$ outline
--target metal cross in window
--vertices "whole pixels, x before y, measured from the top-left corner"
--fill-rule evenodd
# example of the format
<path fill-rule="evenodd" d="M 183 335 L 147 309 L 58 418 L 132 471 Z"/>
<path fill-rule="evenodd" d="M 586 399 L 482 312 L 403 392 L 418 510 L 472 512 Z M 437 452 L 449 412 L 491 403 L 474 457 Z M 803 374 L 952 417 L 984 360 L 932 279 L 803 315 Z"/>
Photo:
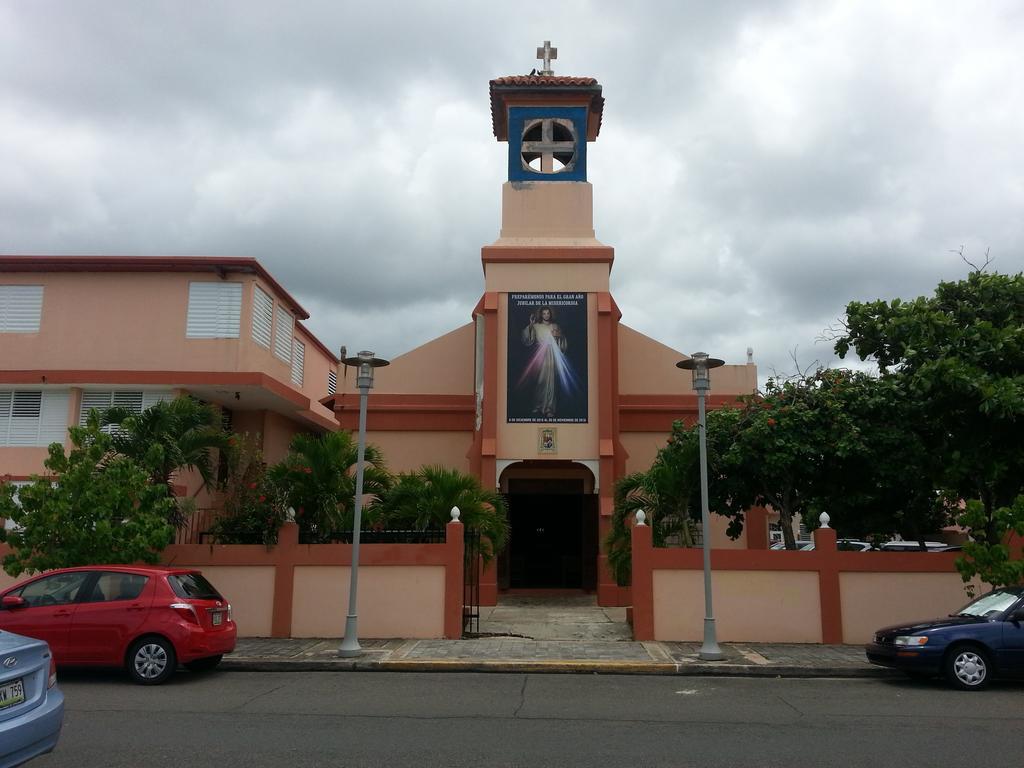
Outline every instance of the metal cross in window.
<path fill-rule="evenodd" d="M 557 59 L 557 48 L 552 48 L 549 40 L 544 42 L 543 47 L 537 47 L 536 59 L 543 59 L 543 69 L 538 73 L 543 76 L 551 76 L 554 74 L 551 68 L 551 59 Z"/>
<path fill-rule="evenodd" d="M 569 121 L 556 118 L 545 118 L 531 123 L 526 126 L 522 148 L 524 163 L 528 168 L 530 161 L 539 157 L 541 161 L 540 173 L 555 173 L 554 162 L 555 158 L 567 169 L 573 164 L 576 147 L 574 131 Z M 538 123 L 540 124 L 540 141 L 534 139 Z M 558 139 L 555 138 L 556 128 L 560 135 Z"/>

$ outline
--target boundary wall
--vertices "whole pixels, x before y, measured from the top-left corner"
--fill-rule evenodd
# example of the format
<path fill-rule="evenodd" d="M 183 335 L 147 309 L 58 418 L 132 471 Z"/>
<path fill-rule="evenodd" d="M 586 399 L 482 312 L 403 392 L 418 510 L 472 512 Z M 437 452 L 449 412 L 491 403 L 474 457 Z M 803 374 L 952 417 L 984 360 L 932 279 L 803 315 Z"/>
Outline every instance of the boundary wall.
<path fill-rule="evenodd" d="M 277 546 L 178 544 L 168 546 L 161 555 L 160 564 L 200 569 L 231 603 L 240 637 L 342 637 L 347 613 L 352 544 L 299 544 L 297 524 L 288 522 L 280 529 Z M 358 593 L 359 638 L 462 638 L 464 575 L 464 530 L 461 522 L 447 523 L 445 544 L 361 544 Z M 0 573 L 0 588 L 19 581 Z M 0 556 L 8 551 L 0 545 Z"/>
<path fill-rule="evenodd" d="M 912 553 L 836 551 L 836 530 L 825 527 L 814 532 L 814 551 L 711 550 L 712 600 L 719 642 L 748 642 L 854 644 L 869 642 L 874 631 L 886 625 L 947 615 L 968 601 L 962 580 L 954 565 L 959 553 L 930 552 Z M 703 557 L 701 548 L 654 548 L 650 526 L 632 527 L 632 615 L 635 640 L 700 641 L 703 637 L 704 602 Z"/>

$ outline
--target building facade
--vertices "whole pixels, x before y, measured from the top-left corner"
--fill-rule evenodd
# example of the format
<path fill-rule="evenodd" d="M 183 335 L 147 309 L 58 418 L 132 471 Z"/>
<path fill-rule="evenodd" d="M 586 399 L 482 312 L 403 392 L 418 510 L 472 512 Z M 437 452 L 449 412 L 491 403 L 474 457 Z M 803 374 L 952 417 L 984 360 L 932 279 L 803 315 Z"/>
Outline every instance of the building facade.
<path fill-rule="evenodd" d="M 301 431 L 320 432 L 339 429 L 332 412 L 320 403 L 336 383 L 338 359 L 301 324 L 309 315 L 253 258 L 186 258 L 0 256 L 0 474 L 21 482 L 42 471 L 50 442 L 68 442 L 68 426 L 84 423 L 90 409 L 120 405 L 137 411 L 185 393 L 219 406 L 232 430 L 254 437 L 268 462 L 283 459 L 292 436 Z M 200 508 L 217 504 L 201 488 L 197 477 L 182 477 L 179 493 L 196 496 Z"/>
<path fill-rule="evenodd" d="M 508 177 L 501 189 L 501 227 L 497 239 L 480 251 L 485 289 L 467 324 L 396 359 L 378 372 L 369 404 L 369 440 L 380 446 L 393 469 L 410 469 L 428 462 L 460 467 L 508 496 L 512 532 L 510 546 L 483 579 L 482 602 L 493 603 L 501 589 L 580 589 L 597 592 L 602 605 L 619 604 L 626 597 L 612 581 L 599 545 L 610 526 L 615 481 L 626 473 L 647 469 L 678 418 L 696 420 L 697 400 L 689 379 L 674 364 L 687 356 L 625 326 L 609 286 L 615 251 L 595 238 L 592 188 L 587 176 L 587 152 L 600 133 L 604 104 L 601 85 L 593 78 L 538 75 L 498 78 L 489 85 L 495 139 L 507 145 Z M 756 368 L 751 364 L 721 366 L 712 372 L 712 406 L 756 390 Z M 329 401 L 344 428 L 356 429 L 359 397 L 348 386 Z M 724 536 L 725 523 L 715 520 L 715 546 L 746 546 Z"/>
<path fill-rule="evenodd" d="M 369 440 L 380 447 L 394 472 L 437 463 L 468 471 L 509 498 L 511 544 L 483 576 L 481 601 L 493 605 L 500 590 L 583 590 L 596 592 L 602 605 L 623 604 L 628 595 L 613 583 L 599 545 L 610 526 L 615 481 L 629 472 L 647 470 L 677 419 L 696 421 L 697 401 L 689 380 L 675 365 L 684 355 L 624 325 L 610 288 L 614 249 L 596 239 L 586 155 L 600 133 L 604 104 L 601 86 L 594 78 L 537 75 L 499 78 L 489 83 L 494 136 L 508 149 L 508 176 L 501 188 L 501 226 L 496 241 L 482 248 L 483 293 L 466 324 L 401 356 L 377 373 L 368 413 Z M 19 480 L 41 470 L 48 443 L 66 439 L 68 425 L 81 423 L 90 408 L 121 404 L 137 408 L 186 392 L 226 409 L 233 430 L 258 435 L 267 462 L 280 460 L 295 432 L 357 428 L 358 395 L 337 358 L 301 325 L 308 313 L 254 260 L 242 258 L 0 257 L 0 472 Z M 756 368 L 750 363 L 713 369 L 711 405 L 729 402 L 756 389 Z M 724 536 L 725 521 L 715 518 L 714 545 L 744 547 Z M 198 481 L 185 478 L 183 492 L 196 493 Z"/>

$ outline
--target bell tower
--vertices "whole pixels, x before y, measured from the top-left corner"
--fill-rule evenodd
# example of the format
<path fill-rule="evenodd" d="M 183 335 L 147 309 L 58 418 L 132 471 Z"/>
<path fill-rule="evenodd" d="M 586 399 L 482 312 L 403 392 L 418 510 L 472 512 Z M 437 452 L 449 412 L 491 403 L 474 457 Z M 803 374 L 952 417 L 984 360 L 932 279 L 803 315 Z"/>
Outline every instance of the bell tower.
<path fill-rule="evenodd" d="M 493 136 L 507 145 L 507 178 L 501 190 L 501 226 L 497 240 L 481 249 L 486 291 L 476 313 L 481 366 L 477 392 L 479 431 L 471 459 L 485 486 L 497 488 L 509 497 L 511 522 L 520 536 L 499 562 L 499 585 L 512 588 L 555 587 L 595 590 L 598 585 L 599 533 L 610 519 L 614 478 L 621 474 L 624 458 L 617 432 L 617 309 L 608 289 L 614 250 L 596 239 L 593 218 L 593 189 L 588 179 L 588 149 L 599 136 L 604 104 L 601 85 L 592 77 L 556 76 L 550 67 L 558 52 L 547 41 L 536 53 L 544 62 L 540 73 L 502 77 L 489 81 Z"/>

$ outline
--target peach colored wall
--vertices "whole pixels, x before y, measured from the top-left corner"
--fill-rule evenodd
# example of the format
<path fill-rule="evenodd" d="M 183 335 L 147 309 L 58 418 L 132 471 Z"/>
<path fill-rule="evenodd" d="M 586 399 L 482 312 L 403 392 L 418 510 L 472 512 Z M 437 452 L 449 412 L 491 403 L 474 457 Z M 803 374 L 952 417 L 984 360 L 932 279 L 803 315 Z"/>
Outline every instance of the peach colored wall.
<path fill-rule="evenodd" d="M 440 638 L 444 636 L 445 570 L 443 566 L 360 566 L 359 573 L 358 614 L 359 620 L 359 636 L 365 638 Z M 292 637 L 343 637 L 348 608 L 349 568 L 338 566 L 296 566 L 294 577 L 292 624 Z"/>
<path fill-rule="evenodd" d="M 715 570 L 712 582 L 717 634 L 719 642 L 773 642 L 818 643 L 822 641 L 818 577 L 816 572 L 758 571 L 729 571 Z M 701 570 L 655 570 L 653 574 L 654 634 L 656 641 L 697 641 L 702 639 L 704 611 L 703 574 Z"/>
<path fill-rule="evenodd" d="M 44 285 L 41 326 L 39 333 L 5 335 L 3 367 L 9 370 L 154 370 L 263 372 L 286 384 L 290 384 L 290 367 L 252 339 L 253 286 L 257 283 L 273 297 L 280 299 L 270 287 L 249 274 L 229 274 L 226 281 L 242 283 L 242 303 L 238 339 L 187 339 L 186 330 L 189 285 L 191 281 L 216 282 L 220 279 L 208 273 L 109 273 L 12 273 L 4 276 L 4 283 Z M 307 383 L 300 389 L 315 402 L 327 394 L 326 356 L 311 343 L 306 345 Z M 314 402 L 311 409 L 331 419 L 331 412 Z"/>
<path fill-rule="evenodd" d="M 299 425 L 272 411 L 265 411 L 263 426 L 263 458 L 266 463 L 271 464 L 281 461 L 288 453 L 289 445 L 294 435 L 303 431 Z"/>
<path fill-rule="evenodd" d="M 502 187 L 502 223 L 500 245 L 519 238 L 542 238 L 549 237 L 583 239 L 590 245 L 594 239 L 593 218 L 593 190 L 591 184 L 584 182 L 545 182 L 540 183 L 522 182 L 505 182 Z"/>
<path fill-rule="evenodd" d="M 27 577 L 27 574 L 17 578 L 11 576 L 1 569 L 0 570 L 0 590 L 4 590 Z"/>
<path fill-rule="evenodd" d="M 197 566 L 231 605 L 234 618 L 240 637 L 269 637 L 271 633 L 271 619 L 274 596 L 274 582 L 275 568 L 271 566 L 205 566 Z"/>
<path fill-rule="evenodd" d="M 0 452 L 0 476 L 10 475 L 16 478 L 26 478 L 31 475 L 44 473 L 43 461 L 48 457 L 48 449 L 44 447 L 1 447 Z"/>
<path fill-rule="evenodd" d="M 875 630 L 895 623 L 946 616 L 968 602 L 963 582 L 958 573 L 915 573 L 843 572 L 839 574 L 843 625 L 843 642 L 848 643 L 864 643 L 870 641 Z"/>
<path fill-rule="evenodd" d="M 311 410 L 333 419 L 333 411 L 319 404 L 319 400 L 328 395 L 328 371 L 336 370 L 337 364 L 322 352 L 320 348 L 314 343 L 312 336 L 307 330 L 296 328 L 295 336 L 305 345 L 303 383 L 300 388 L 304 395 L 311 399 Z M 288 377 L 282 381 L 291 383 L 290 372 L 289 368 Z"/>
<path fill-rule="evenodd" d="M 712 532 L 711 543 L 713 549 L 747 549 L 746 527 L 737 539 L 733 540 L 727 534 L 727 528 L 731 519 L 724 516 L 716 514 L 712 510 L 709 520 Z"/>
<path fill-rule="evenodd" d="M 652 465 L 659 450 L 667 445 L 668 433 L 645 432 L 641 433 L 627 433 L 623 432 L 620 436 L 620 440 L 628 455 L 626 462 L 626 472 L 630 473 L 647 471 Z"/>
<path fill-rule="evenodd" d="M 376 370 L 372 393 L 405 394 L 473 394 L 474 388 L 475 333 L 473 323 L 469 323 L 395 358 L 390 365 Z M 338 388 L 339 392 L 354 390 L 354 381 L 350 376 L 344 389 L 340 377 Z"/>
<path fill-rule="evenodd" d="M 693 394 L 691 373 L 675 367 L 677 362 L 688 356 L 620 323 L 619 328 L 619 390 L 621 394 Z M 711 370 L 711 394 L 743 394 L 755 391 L 757 383 L 756 365 L 727 365 Z"/>
<path fill-rule="evenodd" d="M 253 437 L 262 436 L 264 428 L 265 411 L 259 410 L 234 410 L 232 413 L 232 428 L 235 433 L 240 434 L 247 434 Z"/>
<path fill-rule="evenodd" d="M 508 294 L 502 294 L 499 301 L 498 356 L 497 374 L 498 382 L 497 405 L 497 458 L 507 460 L 545 458 L 595 460 L 599 457 L 598 434 L 598 370 L 597 307 L 593 295 L 588 295 L 587 309 L 588 325 L 588 424 L 535 424 L 507 423 L 508 327 Z M 538 450 L 538 430 L 543 427 L 557 428 L 557 454 L 540 454 Z"/>
<path fill-rule="evenodd" d="M 491 263 L 486 266 L 485 289 L 488 292 L 506 293 L 511 292 L 533 292 L 540 290 L 547 292 L 577 292 L 596 293 L 609 291 L 609 265 L 604 263 Z"/>
<path fill-rule="evenodd" d="M 426 464 L 436 464 L 469 472 L 470 464 L 467 455 L 473 442 L 473 432 L 368 432 L 367 442 L 374 445 L 381 450 L 389 470 L 393 472 L 412 471 Z"/>

